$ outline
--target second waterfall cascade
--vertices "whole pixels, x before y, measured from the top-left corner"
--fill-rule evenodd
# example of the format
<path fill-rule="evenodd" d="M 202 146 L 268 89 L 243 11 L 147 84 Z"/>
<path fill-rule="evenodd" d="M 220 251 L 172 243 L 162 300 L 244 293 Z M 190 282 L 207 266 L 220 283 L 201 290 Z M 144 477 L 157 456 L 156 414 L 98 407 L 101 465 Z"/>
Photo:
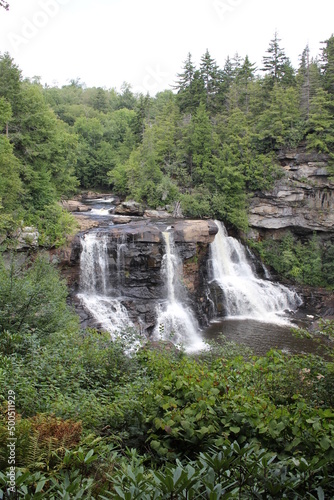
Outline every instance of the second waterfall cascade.
<path fill-rule="evenodd" d="M 166 282 L 167 299 L 165 303 L 159 305 L 157 324 L 153 335 L 164 340 L 169 340 L 176 344 L 182 344 L 186 351 L 196 351 L 205 347 L 205 345 L 199 335 L 199 327 L 195 318 L 190 308 L 187 308 L 184 297 L 181 297 L 182 293 L 182 289 L 180 282 L 182 263 L 178 256 L 173 239 L 172 234 L 167 231 L 162 233 L 165 243 L 165 253 L 163 257 L 162 269 Z"/>
<path fill-rule="evenodd" d="M 126 309 L 115 295 L 117 282 L 120 278 L 116 276 L 115 283 L 111 282 L 110 278 L 108 260 L 108 237 L 107 233 L 98 236 L 96 232 L 86 233 L 81 240 L 80 271 L 80 286 L 81 290 L 78 297 L 83 305 L 92 315 L 100 325 L 114 337 L 123 332 L 125 328 L 133 327 Z M 120 256 L 122 250 L 120 247 Z"/>
<path fill-rule="evenodd" d="M 283 323 L 287 322 L 286 311 L 295 311 L 302 301 L 295 292 L 280 284 L 258 278 L 255 274 L 247 259 L 245 249 L 235 238 L 229 237 L 223 223 L 215 221 L 219 229 L 214 241 L 211 245 L 211 259 L 213 279 L 223 291 L 225 302 L 225 311 L 228 318 L 249 318 L 272 323 Z"/>

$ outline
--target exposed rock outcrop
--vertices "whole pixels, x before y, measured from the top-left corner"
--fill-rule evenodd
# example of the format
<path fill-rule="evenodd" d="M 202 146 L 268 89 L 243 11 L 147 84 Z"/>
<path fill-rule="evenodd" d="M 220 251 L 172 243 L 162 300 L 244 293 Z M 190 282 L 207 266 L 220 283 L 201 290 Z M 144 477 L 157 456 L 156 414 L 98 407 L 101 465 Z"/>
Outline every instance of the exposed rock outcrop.
<path fill-rule="evenodd" d="M 16 231 L 15 236 L 16 240 L 15 241 L 15 250 L 19 251 L 22 250 L 26 250 L 32 248 L 37 248 L 39 241 L 39 233 L 36 227 L 30 227 L 26 226 L 21 228 Z"/>
<path fill-rule="evenodd" d="M 143 220 L 96 230 L 96 237 L 107 238 L 108 266 L 110 278 L 114 288 L 113 293 L 122 298 L 122 304 L 126 307 L 133 322 L 140 325 L 142 330 L 150 332 L 155 326 L 158 302 L 166 298 L 166 279 L 161 270 L 165 248 L 165 242 L 163 233 L 167 230 L 172 232 L 177 251 L 181 258 L 183 265 L 180 273 L 183 277 L 184 300 L 190 302 L 201 325 L 208 323 L 210 306 L 207 302 L 205 284 L 209 251 L 209 246 L 218 230 L 214 222 L 197 220 L 189 221 L 171 219 L 167 221 L 155 221 Z M 70 261 L 79 263 L 81 249 L 80 234 L 74 239 Z M 82 318 L 87 325 L 87 314 L 83 313 Z"/>
<path fill-rule="evenodd" d="M 251 227 L 260 230 L 281 230 L 289 227 L 297 233 L 308 233 L 313 231 L 334 233 L 334 184 L 331 180 L 327 168 L 328 158 L 325 154 L 309 153 L 296 150 L 281 153 L 280 160 L 285 172 L 284 177 L 276 182 L 273 189 L 269 192 L 260 193 L 253 197 L 250 204 L 249 221 Z"/>

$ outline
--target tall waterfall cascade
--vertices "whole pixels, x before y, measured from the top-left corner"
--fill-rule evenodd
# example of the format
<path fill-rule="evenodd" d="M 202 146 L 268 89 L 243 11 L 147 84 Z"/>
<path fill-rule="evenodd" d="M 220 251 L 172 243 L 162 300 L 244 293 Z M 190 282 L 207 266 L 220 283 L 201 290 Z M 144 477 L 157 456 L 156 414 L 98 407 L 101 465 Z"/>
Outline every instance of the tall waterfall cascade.
<path fill-rule="evenodd" d="M 224 296 L 226 313 L 229 318 L 249 318 L 272 323 L 287 323 L 286 311 L 295 311 L 302 302 L 296 293 L 283 285 L 266 280 L 260 279 L 256 276 L 247 258 L 245 249 L 234 237 L 229 237 L 223 223 L 215 221 L 219 230 L 211 247 L 211 260 L 213 279 L 221 289 Z"/>
<path fill-rule="evenodd" d="M 176 344 L 181 344 L 187 352 L 197 351 L 206 347 L 199 334 L 199 327 L 194 315 L 190 308 L 186 306 L 185 300 L 182 300 L 182 288 L 180 283 L 182 264 L 177 252 L 172 235 L 168 230 L 162 233 L 165 245 L 165 253 L 163 257 L 162 267 L 161 271 L 165 279 L 167 300 L 164 303 L 160 304 L 157 313 L 157 322 L 154 333 L 154 337 L 169 340 Z"/>
<path fill-rule="evenodd" d="M 126 326 L 130 327 L 133 326 L 130 320 L 126 309 L 115 295 L 118 276 L 114 281 L 110 278 L 108 252 L 108 235 L 91 232 L 86 234 L 81 238 L 80 271 L 80 292 L 78 296 L 82 304 L 91 314 L 99 324 L 115 338 Z M 122 262 L 121 256 L 118 264 L 119 270 Z"/>

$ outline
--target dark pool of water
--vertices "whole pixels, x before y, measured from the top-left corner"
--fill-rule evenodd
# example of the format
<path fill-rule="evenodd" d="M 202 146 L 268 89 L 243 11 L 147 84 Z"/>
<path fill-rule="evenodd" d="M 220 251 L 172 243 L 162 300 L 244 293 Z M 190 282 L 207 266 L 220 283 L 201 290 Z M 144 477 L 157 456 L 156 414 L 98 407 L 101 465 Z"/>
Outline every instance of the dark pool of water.
<path fill-rule="evenodd" d="M 295 337 L 291 331 L 292 327 L 287 325 L 281 325 L 265 323 L 251 319 L 223 319 L 211 324 L 202 335 L 204 340 L 219 340 L 220 334 L 223 334 L 228 341 L 232 341 L 238 344 L 242 344 L 252 349 L 255 355 L 264 355 L 271 349 L 275 348 L 291 354 L 305 353 L 306 354 L 320 354 L 319 349 L 319 344 L 311 339 Z"/>

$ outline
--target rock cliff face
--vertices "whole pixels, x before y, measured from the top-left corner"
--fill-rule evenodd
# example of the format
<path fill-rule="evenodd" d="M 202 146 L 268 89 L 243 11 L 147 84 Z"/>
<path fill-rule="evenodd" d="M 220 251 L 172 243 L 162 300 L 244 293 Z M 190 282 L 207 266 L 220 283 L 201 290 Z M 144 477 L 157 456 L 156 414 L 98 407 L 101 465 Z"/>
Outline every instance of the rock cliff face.
<path fill-rule="evenodd" d="M 249 212 L 249 222 L 254 231 L 252 236 L 256 237 L 259 233 L 277 236 L 286 229 L 290 229 L 297 234 L 306 234 L 316 231 L 325 236 L 334 236 L 334 184 L 330 179 L 327 167 L 328 163 L 328 155 L 304 152 L 300 150 L 281 152 L 279 159 L 285 172 L 283 177 L 275 183 L 274 188 L 269 192 L 260 193 L 251 200 Z"/>
<path fill-rule="evenodd" d="M 183 300 L 191 305 L 200 324 L 204 326 L 209 321 L 211 305 L 206 296 L 205 286 L 208 260 L 209 256 L 209 245 L 213 240 L 218 228 L 213 221 L 191 220 L 193 221 L 171 219 L 167 221 L 154 221 L 144 220 L 94 230 L 97 238 L 107 238 L 107 246 L 109 281 L 113 284 L 118 297 L 122 297 L 122 304 L 126 307 L 133 322 L 140 325 L 141 329 L 149 333 L 155 325 L 157 304 L 166 298 L 166 278 L 161 271 L 162 263 L 165 252 L 165 242 L 163 234 L 167 229 L 172 235 L 176 250 L 182 260 L 182 269 L 178 270 L 182 285 Z M 72 247 L 71 262 L 79 267 L 81 247 L 81 238 L 86 233 L 79 233 L 76 237 Z M 89 324 L 89 318 L 82 312 L 81 317 Z M 76 292 L 80 287 L 80 279 L 77 275 L 77 281 Z"/>

